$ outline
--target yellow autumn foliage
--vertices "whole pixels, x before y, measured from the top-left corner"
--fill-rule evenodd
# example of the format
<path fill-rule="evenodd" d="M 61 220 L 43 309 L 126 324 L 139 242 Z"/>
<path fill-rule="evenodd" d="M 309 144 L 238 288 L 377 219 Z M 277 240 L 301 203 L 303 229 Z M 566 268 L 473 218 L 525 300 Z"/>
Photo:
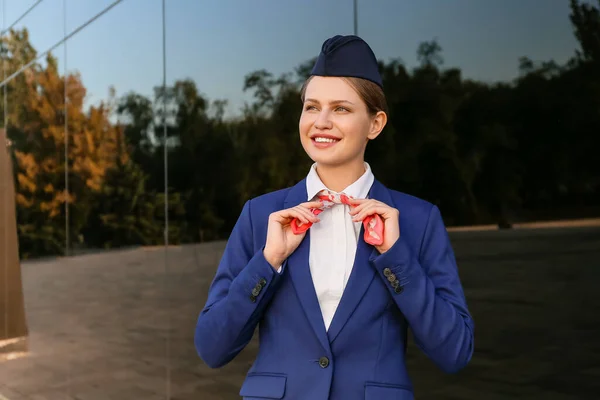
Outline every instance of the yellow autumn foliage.
<path fill-rule="evenodd" d="M 117 157 L 127 158 L 126 152 L 118 150 L 123 138 L 119 129 L 111 125 L 109 118 L 111 109 L 103 104 L 84 110 L 86 90 L 78 74 L 69 74 L 66 78 L 59 73 L 56 61 L 51 55 L 46 58 L 46 65 L 35 64 L 9 83 L 8 90 L 11 97 L 8 104 L 16 104 L 9 111 L 9 123 L 16 127 L 23 137 L 25 145 L 14 149 L 18 189 L 17 200 L 18 205 L 36 213 L 40 212 L 50 219 L 60 216 L 64 210 L 65 202 L 83 202 L 101 189 L 108 170 L 114 166 Z M 9 75 L 35 55 L 28 42 L 27 36 L 21 32 L 12 31 L 1 40 L 12 56 L 6 62 Z M 65 193 L 65 172 L 68 163 L 70 182 L 69 193 Z M 65 161 L 65 110 L 69 146 Z M 67 95 L 65 102 L 65 84 Z"/>

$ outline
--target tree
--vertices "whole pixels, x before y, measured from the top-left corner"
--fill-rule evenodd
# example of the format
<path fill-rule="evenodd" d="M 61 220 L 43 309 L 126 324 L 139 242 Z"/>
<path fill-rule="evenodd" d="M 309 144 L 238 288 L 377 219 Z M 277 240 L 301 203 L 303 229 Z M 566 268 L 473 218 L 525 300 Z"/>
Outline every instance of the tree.
<path fill-rule="evenodd" d="M 433 40 L 428 42 L 422 42 L 419 46 L 417 52 L 417 57 L 420 62 L 422 67 L 427 67 L 440 66 L 443 64 L 442 49 L 437 40 L 438 39 Z"/>
<path fill-rule="evenodd" d="M 585 61 L 590 61 L 596 63 L 600 63 L 600 0 L 598 0 L 598 7 L 591 4 L 583 3 L 578 0 L 570 0 L 570 6 L 571 10 L 570 19 L 574 27 L 574 33 L 580 44 L 581 48 L 577 53 L 580 58 Z"/>
<path fill-rule="evenodd" d="M 36 63 L 6 85 L 8 134 L 14 142 L 19 230 L 22 251 L 32 255 L 60 253 L 65 245 L 64 207 L 69 202 L 71 237 L 79 237 L 85 246 L 108 247 L 136 244 L 158 244 L 164 240 L 164 209 L 168 200 L 169 242 L 178 243 L 227 238 L 243 203 L 253 196 L 291 186 L 305 176 L 312 161 L 306 156 L 298 137 L 298 120 L 301 113 L 300 88 L 310 74 L 315 58 L 300 63 L 291 73 L 276 75 L 262 68 L 247 74 L 242 88 L 254 95 L 239 117 L 225 118 L 226 101 L 207 98 L 191 79 L 181 79 L 166 87 L 157 86 L 151 98 L 132 92 L 85 111 L 82 104 L 85 89 L 79 75 L 60 76 L 51 54 L 44 63 Z M 582 49 L 563 66 L 552 60 L 535 61 L 524 55 L 518 61 L 518 76 L 514 81 L 492 84 L 466 79 L 459 68 L 443 68 L 442 47 L 436 39 L 421 43 L 416 50 L 420 66 L 409 71 L 398 58 L 378 62 L 389 107 L 389 122 L 380 136 L 368 145 L 366 157 L 378 179 L 390 187 L 429 200 L 441 208 L 447 225 L 486 223 L 509 225 L 512 220 L 555 214 L 559 210 L 600 203 L 600 164 L 595 161 L 600 141 L 600 72 L 598 65 L 599 12 L 590 2 L 571 1 L 571 22 Z M 0 41 L 8 73 L 12 73 L 37 55 L 28 41 L 27 30 L 13 31 Z M 65 114 L 69 127 L 69 193 L 64 192 L 64 134 Z M 66 104 L 62 94 L 66 83 L 69 94 Z"/>
<path fill-rule="evenodd" d="M 109 121 L 110 108 L 103 104 L 91 107 L 88 113 L 83 112 L 83 103 L 86 91 L 78 75 L 60 76 L 55 58 L 50 53 L 45 60 L 46 66 L 35 64 L 21 75 L 15 83 L 19 87 L 13 91 L 22 103 L 9 112 L 9 120 L 14 127 L 16 168 L 17 190 L 16 202 L 18 207 L 20 239 L 24 253 L 47 254 L 62 253 L 66 243 L 65 218 L 65 204 L 69 204 L 71 239 L 78 236 L 87 221 L 93 196 L 100 190 L 107 171 L 116 163 L 116 147 L 120 139 L 120 134 Z M 8 55 L 29 56 L 34 52 L 22 50 L 28 48 L 24 41 L 28 35 L 12 33 L 5 42 L 12 47 Z M 70 135 L 68 154 L 65 160 L 65 121 Z M 69 163 L 69 193 L 65 191 L 65 163 Z M 16 67 L 15 62 L 8 62 L 11 67 Z M 65 84 L 68 101 L 65 102 Z"/>

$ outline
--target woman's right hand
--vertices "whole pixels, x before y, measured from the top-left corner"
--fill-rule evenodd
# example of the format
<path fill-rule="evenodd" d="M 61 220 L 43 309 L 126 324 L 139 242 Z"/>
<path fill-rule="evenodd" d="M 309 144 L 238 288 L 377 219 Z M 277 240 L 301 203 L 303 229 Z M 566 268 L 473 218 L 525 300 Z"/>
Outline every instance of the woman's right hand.
<path fill-rule="evenodd" d="M 293 233 L 290 225 L 293 219 L 297 218 L 304 223 L 315 223 L 321 220 L 310 211 L 313 208 L 318 208 L 322 206 L 321 201 L 313 201 L 300 204 L 294 207 L 272 213 L 269 217 L 268 224 L 266 244 L 263 252 L 266 259 L 273 268 L 277 270 L 281 265 L 298 247 L 306 233 L 296 234 Z"/>

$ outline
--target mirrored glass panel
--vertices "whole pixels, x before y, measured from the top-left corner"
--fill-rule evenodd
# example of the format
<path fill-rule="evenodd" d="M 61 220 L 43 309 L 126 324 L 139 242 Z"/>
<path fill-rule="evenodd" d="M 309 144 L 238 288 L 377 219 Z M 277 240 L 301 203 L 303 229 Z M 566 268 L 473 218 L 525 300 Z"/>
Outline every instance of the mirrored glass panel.
<path fill-rule="evenodd" d="M 597 393 L 598 338 L 596 281 L 600 242 L 600 163 L 596 162 L 599 143 L 600 3 L 595 0 L 453 1 L 410 2 L 353 0 L 286 2 L 277 1 L 55 0 L 0 0 L 0 400 L 74 399 L 78 400 L 296 398 L 590 398 Z M 398 246 L 371 248 L 356 231 L 346 264 L 327 257 L 343 253 L 339 228 L 329 235 L 312 234 L 281 261 L 281 276 L 271 269 L 265 248 L 270 213 L 312 198 L 303 178 L 318 179 L 331 190 L 352 191 L 351 166 L 362 160 L 361 140 L 373 126 L 366 109 L 377 106 L 377 96 L 343 84 L 311 94 L 322 101 L 302 105 L 302 89 L 326 38 L 352 34 L 361 36 L 375 53 L 385 96 L 385 128 L 368 142 L 363 154 L 375 181 L 369 196 L 400 212 Z M 324 103 L 360 93 L 354 105 L 328 108 Z M 382 226 L 387 238 L 395 224 L 389 212 Z M 334 139 L 307 140 L 314 133 L 335 135 Z M 363 56 L 348 65 L 359 68 L 369 57 Z"/>

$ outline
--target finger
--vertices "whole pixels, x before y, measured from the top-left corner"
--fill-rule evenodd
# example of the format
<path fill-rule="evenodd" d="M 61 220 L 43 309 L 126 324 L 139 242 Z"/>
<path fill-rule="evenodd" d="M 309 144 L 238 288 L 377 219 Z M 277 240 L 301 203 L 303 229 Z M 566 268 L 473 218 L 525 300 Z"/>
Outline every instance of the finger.
<path fill-rule="evenodd" d="M 287 209 L 281 210 L 272 214 L 273 217 L 279 221 L 282 218 L 293 218 L 297 215 L 293 215 L 289 212 L 292 210 L 296 210 L 297 212 L 301 212 L 301 210 L 308 212 L 307 217 L 311 217 L 311 219 L 314 215 L 310 209 L 321 208 L 323 204 L 319 201 L 308 202 L 302 203 L 294 207 Z"/>
<path fill-rule="evenodd" d="M 311 201 L 313 202 L 308 202 L 299 204 L 299 205 L 295 207 L 300 210 L 308 213 L 310 218 L 312 219 L 312 218 L 320 213 L 320 212 L 316 210 L 322 210 L 324 205 L 322 201 Z M 321 220 L 318 218 L 317 216 L 317 220 Z"/>
<path fill-rule="evenodd" d="M 361 213 L 363 215 L 358 215 L 359 220 L 362 220 L 371 215 L 375 215 L 376 214 L 380 216 L 384 221 L 388 219 L 392 218 L 398 214 L 395 209 L 388 206 L 382 206 L 376 205 L 369 208 Z"/>
<path fill-rule="evenodd" d="M 283 210 L 275 214 L 275 221 L 281 224 L 286 224 L 290 222 L 293 218 L 297 218 L 299 220 L 304 223 L 308 223 L 310 222 L 307 216 L 295 208 Z"/>
<path fill-rule="evenodd" d="M 300 212 L 295 212 L 288 221 L 289 222 L 291 222 L 294 218 L 298 220 L 302 224 L 308 224 L 316 222 L 313 218 L 309 218 L 307 215 Z"/>
<path fill-rule="evenodd" d="M 355 198 L 348 198 L 349 202 L 353 205 L 357 205 L 362 204 L 366 202 L 372 201 L 373 199 Z"/>
<path fill-rule="evenodd" d="M 376 206 L 378 205 L 373 205 L 373 206 L 365 208 L 359 213 L 353 217 L 353 221 L 361 221 L 363 220 L 367 217 L 371 215 L 378 214 L 382 216 L 388 212 L 389 211 L 386 207 Z"/>
<path fill-rule="evenodd" d="M 373 207 L 372 204 L 365 204 L 360 206 L 362 207 L 356 211 L 353 215 L 352 221 L 360 221 L 364 219 L 367 215 L 371 215 L 367 212 Z"/>
<path fill-rule="evenodd" d="M 358 199 L 358 204 L 376 204 L 380 206 L 386 206 L 388 205 L 384 203 L 375 199 L 370 199 L 366 198 L 368 199 Z"/>
<path fill-rule="evenodd" d="M 312 202 L 307 202 L 299 204 L 299 206 L 302 206 L 308 208 L 320 208 L 323 206 L 323 202 L 321 201 L 310 201 Z"/>
<path fill-rule="evenodd" d="M 308 219 L 314 222 L 318 221 L 319 219 L 313 212 L 308 209 L 303 207 L 297 206 L 298 207 L 294 207 L 294 209 L 303 214 Z"/>
<path fill-rule="evenodd" d="M 379 201 L 372 199 L 368 199 L 367 201 L 357 206 L 356 207 L 356 208 L 352 210 L 351 215 L 355 215 L 361 211 L 367 208 L 372 207 L 388 208 L 391 209 L 388 205 Z"/>
<path fill-rule="evenodd" d="M 307 209 L 297 206 L 292 208 L 282 211 L 284 215 L 288 218 L 297 218 L 304 223 L 313 222 L 317 222 L 321 220 L 317 216 Z"/>
<path fill-rule="evenodd" d="M 355 215 L 362 210 L 369 206 L 373 204 L 373 201 L 371 200 L 367 200 L 358 205 L 354 206 L 355 207 L 350 210 L 350 215 Z"/>

